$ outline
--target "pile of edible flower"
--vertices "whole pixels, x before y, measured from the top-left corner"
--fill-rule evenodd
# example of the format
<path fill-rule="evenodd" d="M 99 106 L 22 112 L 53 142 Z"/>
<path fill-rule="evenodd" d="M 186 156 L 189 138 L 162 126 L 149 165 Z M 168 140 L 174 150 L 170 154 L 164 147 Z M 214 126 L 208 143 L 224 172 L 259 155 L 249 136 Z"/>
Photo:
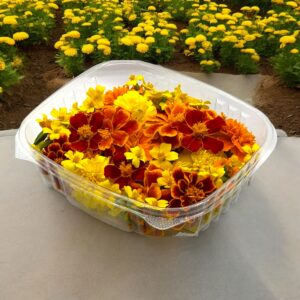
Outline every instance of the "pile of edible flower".
<path fill-rule="evenodd" d="M 77 174 L 102 187 L 136 200 L 137 206 L 149 205 L 157 209 L 184 207 L 200 202 L 238 172 L 259 148 L 252 133 L 241 123 L 209 108 L 209 102 L 192 97 L 182 91 L 179 85 L 172 91 L 159 91 L 150 83 L 145 81 L 142 75 L 131 75 L 127 83 L 109 90 L 100 85 L 88 89 L 85 100 L 80 104 L 75 102 L 70 109 L 64 107 L 52 110 L 50 119 L 46 114 L 37 120 L 42 128 L 34 143 L 33 147 L 66 169 Z"/>

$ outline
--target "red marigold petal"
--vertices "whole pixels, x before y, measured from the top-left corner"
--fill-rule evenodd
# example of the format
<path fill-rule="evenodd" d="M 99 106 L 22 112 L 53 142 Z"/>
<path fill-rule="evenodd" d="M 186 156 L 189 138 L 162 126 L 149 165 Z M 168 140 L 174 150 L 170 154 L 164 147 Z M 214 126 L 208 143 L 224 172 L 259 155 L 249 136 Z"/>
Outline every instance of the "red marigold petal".
<path fill-rule="evenodd" d="M 197 139 L 192 135 L 187 135 L 182 138 L 181 143 L 182 147 L 192 152 L 197 152 L 203 145 L 202 140 L 198 139 Z"/>
<path fill-rule="evenodd" d="M 119 188 L 121 189 L 125 186 L 130 185 L 130 181 L 131 181 L 129 177 L 121 177 L 119 178 L 115 181 L 118 185 L 119 183 Z"/>
<path fill-rule="evenodd" d="M 137 122 L 138 121 L 133 120 L 129 120 L 122 128 L 119 129 L 128 133 L 128 134 L 132 134 L 133 133 L 137 130 L 139 126 Z"/>
<path fill-rule="evenodd" d="M 97 134 L 95 135 L 90 139 L 89 144 L 89 148 L 93 150 L 98 150 L 98 146 L 102 139 L 100 135 L 101 134 Z"/>
<path fill-rule="evenodd" d="M 178 183 L 178 181 L 185 178 L 183 170 L 180 168 L 175 168 L 173 171 L 173 177 L 176 183 Z"/>
<path fill-rule="evenodd" d="M 177 130 L 173 128 L 170 124 L 166 124 L 168 125 L 161 126 L 158 130 L 159 134 L 162 136 L 174 137 L 175 136 L 178 134 Z"/>
<path fill-rule="evenodd" d="M 55 142 L 56 143 L 51 143 L 49 146 L 48 144 L 47 151 L 52 152 L 56 152 L 61 149 L 61 145 L 59 143 Z"/>
<path fill-rule="evenodd" d="M 88 119 L 85 113 L 81 112 L 80 112 L 75 115 L 71 117 L 70 118 L 70 124 L 73 128 L 77 129 L 83 126 L 84 125 L 88 124 Z"/>
<path fill-rule="evenodd" d="M 107 177 L 111 179 L 115 179 L 120 177 L 121 175 L 121 171 L 114 165 L 107 165 L 104 169 L 104 173 L 105 177 Z"/>
<path fill-rule="evenodd" d="M 222 150 L 224 145 L 225 144 L 221 141 L 217 139 L 210 137 L 204 137 L 203 140 L 203 145 L 204 149 L 212 151 L 215 154 Z"/>
<path fill-rule="evenodd" d="M 133 171 L 132 176 L 131 176 L 134 181 L 144 182 L 142 181 L 144 181 L 145 171 L 146 168 L 145 167 L 141 167 Z"/>
<path fill-rule="evenodd" d="M 98 148 L 101 150 L 105 150 L 110 148 L 113 142 L 113 138 L 111 136 L 106 139 L 101 139 L 98 143 Z"/>
<path fill-rule="evenodd" d="M 177 128 L 178 131 L 184 134 L 192 134 L 193 132 L 193 130 L 184 122 L 174 122 L 172 125 Z"/>
<path fill-rule="evenodd" d="M 59 139 L 54 140 L 54 142 L 57 142 L 61 145 L 65 143 L 65 141 L 66 143 L 68 139 L 67 135 L 63 134 L 61 134 L 59 138 Z"/>
<path fill-rule="evenodd" d="M 69 142 L 67 142 L 62 145 L 62 150 L 66 152 L 70 150 L 71 150 L 71 143 Z"/>
<path fill-rule="evenodd" d="M 71 131 L 71 135 L 70 133 L 69 140 L 70 142 L 74 142 L 78 140 L 80 137 L 78 133 L 76 132 L 78 131 L 72 130 Z"/>
<path fill-rule="evenodd" d="M 155 124 L 151 125 L 146 129 L 144 131 L 145 136 L 149 137 L 153 137 L 157 132 L 161 125 L 162 124 Z"/>
<path fill-rule="evenodd" d="M 214 133 L 221 130 L 222 127 L 226 125 L 226 124 L 223 118 L 219 116 L 211 120 L 208 121 L 204 124 L 207 126 L 209 134 Z"/>
<path fill-rule="evenodd" d="M 91 117 L 90 121 L 89 125 L 90 123 L 91 129 L 94 133 L 95 132 L 102 127 L 103 123 L 103 121 L 104 117 L 102 113 L 98 111 L 99 112 L 94 112 Z"/>
<path fill-rule="evenodd" d="M 158 184 L 152 183 L 149 189 L 148 188 L 147 196 L 150 197 L 157 198 L 155 199 L 160 199 L 161 197 L 161 191 Z"/>
<path fill-rule="evenodd" d="M 122 108 L 118 108 L 115 113 L 113 117 L 113 127 L 117 129 L 119 129 L 123 127 L 128 121 L 130 118 L 130 113 Z"/>
<path fill-rule="evenodd" d="M 161 191 L 161 198 L 169 201 L 172 199 L 171 193 L 171 189 L 164 189 L 162 190 Z"/>
<path fill-rule="evenodd" d="M 202 182 L 203 188 L 202 188 L 205 193 L 205 194 L 209 194 L 213 192 L 216 188 L 213 182 L 210 177 L 208 177 L 202 180 Z"/>
<path fill-rule="evenodd" d="M 162 176 L 162 171 L 160 169 L 157 169 L 153 170 L 145 172 L 145 185 L 148 186 L 149 186 L 154 183 L 157 183 L 157 179 Z"/>
<path fill-rule="evenodd" d="M 117 130 L 113 132 L 111 136 L 112 136 L 114 143 L 115 144 L 120 147 L 123 147 L 126 143 L 129 137 L 127 133 L 123 131 L 119 130 Z"/>
<path fill-rule="evenodd" d="M 74 151 L 78 151 L 83 152 L 87 150 L 88 146 L 88 145 L 87 141 L 81 140 L 71 143 L 71 149 Z"/>
<path fill-rule="evenodd" d="M 57 157 L 56 153 L 54 152 L 49 152 L 47 155 L 47 157 L 51 159 L 52 160 L 56 159 Z"/>
<path fill-rule="evenodd" d="M 195 124 L 203 121 L 204 113 L 202 111 L 198 110 L 189 110 L 186 114 L 186 120 L 187 124 L 191 127 Z"/>
<path fill-rule="evenodd" d="M 174 198 L 179 199 L 182 195 L 183 197 L 183 194 L 180 190 L 180 189 L 177 185 L 173 185 L 175 186 L 172 186 L 171 191 L 171 196 Z"/>
<path fill-rule="evenodd" d="M 180 141 L 178 136 L 172 137 L 166 137 L 166 136 L 162 138 L 162 141 L 165 143 L 170 144 L 172 145 L 172 149 L 176 149 L 176 148 L 180 147 Z"/>
<path fill-rule="evenodd" d="M 180 179 L 177 184 L 181 192 L 184 193 L 188 187 L 188 182 L 187 184 L 186 180 L 182 179 Z"/>
<path fill-rule="evenodd" d="M 173 199 L 169 201 L 169 206 L 167 207 L 172 208 L 177 208 L 182 207 L 182 205 L 181 200 L 177 199 Z"/>

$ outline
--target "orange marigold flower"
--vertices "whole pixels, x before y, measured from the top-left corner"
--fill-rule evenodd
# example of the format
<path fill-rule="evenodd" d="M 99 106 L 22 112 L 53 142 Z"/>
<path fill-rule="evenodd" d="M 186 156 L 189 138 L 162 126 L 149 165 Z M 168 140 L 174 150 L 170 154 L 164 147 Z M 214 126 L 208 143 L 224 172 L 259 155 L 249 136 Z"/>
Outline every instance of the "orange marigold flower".
<path fill-rule="evenodd" d="M 173 176 L 175 183 L 171 188 L 171 194 L 173 198 L 169 203 L 169 207 L 183 207 L 194 204 L 200 201 L 213 192 L 216 188 L 213 182 L 209 176 L 203 179 L 200 179 L 196 172 L 185 172 L 180 168 L 176 168 L 173 172 Z"/>
<path fill-rule="evenodd" d="M 226 119 L 226 125 L 224 126 L 222 132 L 226 135 L 221 139 L 224 143 L 224 151 L 228 151 L 230 150 L 236 155 L 240 158 L 244 157 L 246 154 L 242 147 L 246 145 L 252 145 L 255 143 L 255 139 L 254 135 L 250 132 L 248 130 L 243 124 L 234 119 Z"/>
<path fill-rule="evenodd" d="M 212 117 L 214 118 L 209 117 L 210 111 L 204 111 L 193 109 L 195 110 L 189 110 L 186 114 L 186 122 L 190 130 L 191 131 L 184 135 L 181 141 L 182 147 L 192 152 L 196 152 L 200 149 L 204 148 L 204 149 L 212 151 L 213 153 L 217 153 L 223 149 L 224 143 L 217 138 L 215 134 L 219 132 L 225 124 L 224 119 L 220 116 Z"/>
<path fill-rule="evenodd" d="M 116 99 L 120 96 L 128 92 L 128 86 L 123 86 L 119 87 L 114 87 L 113 90 L 108 90 L 105 94 L 105 99 L 104 101 L 105 105 L 112 105 L 115 99 Z"/>

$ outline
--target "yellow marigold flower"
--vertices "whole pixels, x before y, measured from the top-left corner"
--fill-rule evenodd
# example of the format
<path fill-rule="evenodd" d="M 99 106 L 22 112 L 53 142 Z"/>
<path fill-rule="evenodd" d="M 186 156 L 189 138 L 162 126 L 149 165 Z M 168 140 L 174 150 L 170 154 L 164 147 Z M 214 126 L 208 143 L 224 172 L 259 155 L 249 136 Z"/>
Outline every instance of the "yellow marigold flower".
<path fill-rule="evenodd" d="M 162 29 L 160 32 L 161 35 L 164 36 L 168 36 L 169 35 L 169 31 L 166 29 Z"/>
<path fill-rule="evenodd" d="M 292 44 L 296 42 L 296 38 L 292 35 L 288 36 L 285 36 L 281 37 L 279 41 L 280 41 L 281 44 Z"/>
<path fill-rule="evenodd" d="M 124 190 L 126 196 L 132 199 L 137 200 L 141 202 L 144 202 L 142 196 L 139 192 L 138 190 L 130 188 L 132 187 L 130 186 L 124 186 L 123 190 Z M 137 205 L 139 206 L 138 203 Z"/>
<path fill-rule="evenodd" d="M 290 50 L 290 53 L 295 54 L 299 53 L 299 50 L 295 48 L 294 48 Z"/>
<path fill-rule="evenodd" d="M 60 110 L 54 109 L 56 108 L 52 109 L 51 113 L 51 116 L 60 121 L 64 124 L 68 124 L 69 123 L 70 115 L 67 110 L 67 108 L 64 107 L 60 108 L 58 109 Z"/>
<path fill-rule="evenodd" d="M 201 34 L 198 34 L 195 38 L 195 39 L 197 42 L 201 42 L 206 41 L 207 38 L 205 38 L 207 37 Z"/>
<path fill-rule="evenodd" d="M 155 43 L 155 38 L 150 36 L 146 38 L 145 41 L 146 44 L 151 44 Z"/>
<path fill-rule="evenodd" d="M 252 55 L 251 54 L 251 59 L 257 62 L 260 60 L 260 56 L 256 54 Z"/>
<path fill-rule="evenodd" d="M 218 31 L 220 31 L 225 32 L 226 30 L 226 28 L 224 24 L 220 24 L 216 27 Z"/>
<path fill-rule="evenodd" d="M 122 44 L 128 46 L 132 46 L 134 44 L 132 40 L 128 37 L 123 37 L 123 39 L 122 37 L 120 41 L 121 43 Z"/>
<path fill-rule="evenodd" d="M 49 133 L 49 136 L 50 140 L 59 139 L 59 137 L 63 134 L 69 136 L 70 134 L 70 130 L 65 127 L 64 127 L 60 121 L 55 120 L 51 122 L 50 128 L 43 128 L 43 133 Z"/>
<path fill-rule="evenodd" d="M 26 11 L 24 15 L 27 17 L 28 16 L 32 16 L 32 12 L 30 11 Z"/>
<path fill-rule="evenodd" d="M 242 148 L 245 153 L 247 153 L 247 155 L 243 158 L 244 162 L 246 162 L 250 160 L 253 154 L 259 150 L 260 148 L 260 146 L 259 145 L 255 143 L 255 144 L 251 145 L 253 146 L 247 145 L 243 146 Z"/>
<path fill-rule="evenodd" d="M 6 44 L 11 46 L 15 45 L 15 40 L 9 37 L 0 37 L 0 44 L 2 43 L 6 43 Z"/>
<path fill-rule="evenodd" d="M 87 97 L 82 104 L 83 105 L 79 108 L 83 111 L 88 112 L 92 112 L 96 109 L 99 109 L 103 107 L 104 105 L 104 97 L 105 87 L 98 85 L 94 88 L 90 87 L 86 93 Z"/>
<path fill-rule="evenodd" d="M 90 22 L 85 22 L 81 24 L 81 26 L 86 27 L 88 27 L 92 25 Z"/>
<path fill-rule="evenodd" d="M 141 95 L 136 91 L 130 91 L 120 96 L 114 101 L 114 105 L 121 107 L 130 112 L 131 112 L 133 118 L 141 122 L 150 116 L 152 116 L 156 114 L 156 109 L 152 102 L 143 96 Z"/>
<path fill-rule="evenodd" d="M 227 36 L 222 39 L 222 42 L 229 42 L 236 43 L 238 42 L 238 38 L 236 36 L 232 35 L 229 35 Z"/>
<path fill-rule="evenodd" d="M 158 167 L 159 167 L 165 170 L 167 169 L 171 169 L 172 165 L 171 161 L 174 161 L 178 159 L 178 153 L 174 151 L 171 151 L 172 145 L 170 144 L 163 143 L 158 146 L 153 147 L 150 151 L 150 153 L 153 159 L 151 162 Z"/>
<path fill-rule="evenodd" d="M 99 45 L 103 45 L 110 46 L 110 44 L 111 44 L 109 40 L 105 38 L 101 38 L 97 40 L 97 44 Z"/>
<path fill-rule="evenodd" d="M 245 41 L 252 41 L 256 39 L 256 37 L 254 35 L 248 34 L 244 36 Z"/>
<path fill-rule="evenodd" d="M 185 40 L 185 44 L 191 46 L 195 45 L 196 41 L 197 40 L 193 37 L 190 37 Z"/>
<path fill-rule="evenodd" d="M 214 63 L 214 61 L 210 60 L 202 60 L 201 62 L 200 60 L 200 65 L 213 65 Z"/>
<path fill-rule="evenodd" d="M 105 56 L 109 56 L 111 53 L 111 48 L 107 46 L 105 46 L 104 50 L 103 48 L 103 53 Z"/>
<path fill-rule="evenodd" d="M 147 44 L 143 43 L 138 43 L 136 47 L 137 52 L 141 53 L 145 53 L 148 52 L 149 48 L 149 46 Z"/>
<path fill-rule="evenodd" d="M 76 151 L 74 152 L 70 150 L 64 155 L 68 158 L 67 160 L 63 160 L 61 163 L 62 166 L 71 171 L 75 171 L 77 169 L 82 169 L 81 161 L 84 157 L 84 154 L 81 152 Z"/>
<path fill-rule="evenodd" d="M 252 5 L 251 10 L 255 12 L 259 12 L 260 10 L 261 9 L 257 6 L 253 6 Z"/>
<path fill-rule="evenodd" d="M 212 43 L 208 41 L 204 41 L 202 42 L 202 46 L 205 50 L 209 50 L 209 52 L 212 48 Z"/>
<path fill-rule="evenodd" d="M 81 49 L 82 53 L 87 54 L 91 54 L 94 50 L 94 45 L 90 44 L 84 44 Z"/>
<path fill-rule="evenodd" d="M 188 29 L 184 28 L 186 29 L 182 29 L 180 32 L 180 33 L 185 34 L 187 34 L 189 32 Z"/>
<path fill-rule="evenodd" d="M 62 41 L 58 41 L 54 44 L 54 48 L 56 49 L 60 49 L 60 47 L 64 45 L 64 42 Z"/>
<path fill-rule="evenodd" d="M 6 66 L 5 61 L 4 60 L 0 58 L 0 71 L 1 71 L 5 70 Z"/>
<path fill-rule="evenodd" d="M 21 41 L 29 38 L 29 34 L 25 32 L 17 32 L 13 34 L 13 39 L 16 41 Z"/>
<path fill-rule="evenodd" d="M 247 49 L 242 49 L 241 52 L 243 53 L 256 54 L 256 51 L 254 49 L 250 48 L 245 48 Z"/>
<path fill-rule="evenodd" d="M 137 15 L 135 14 L 131 14 L 130 16 L 129 14 L 128 20 L 130 21 L 134 21 L 137 17 Z"/>
<path fill-rule="evenodd" d="M 293 1 L 289 1 L 285 3 L 287 4 L 285 5 L 287 5 L 293 8 L 295 8 L 299 5 L 295 2 Z"/>
<path fill-rule="evenodd" d="M 3 19 L 3 24 L 10 25 L 14 25 L 18 24 L 17 19 L 16 21 L 17 16 L 5 16 Z"/>
<path fill-rule="evenodd" d="M 72 18 L 71 21 L 72 24 L 76 24 L 81 22 L 81 17 L 78 17 L 76 16 Z"/>
<path fill-rule="evenodd" d="M 0 94 L 3 93 L 3 89 L 0 85 Z"/>
<path fill-rule="evenodd" d="M 81 36 L 79 31 L 74 30 L 72 31 L 71 31 L 65 34 L 66 37 L 75 38 L 77 39 L 81 37 L 79 36 Z"/>
<path fill-rule="evenodd" d="M 161 186 L 163 186 L 165 188 L 170 188 L 172 185 L 174 181 L 172 174 L 173 173 L 169 170 L 164 170 L 162 173 L 162 177 L 160 177 L 157 179 L 157 183 Z"/>
<path fill-rule="evenodd" d="M 146 197 L 144 201 L 152 206 L 160 208 L 166 208 L 169 204 L 169 202 L 168 201 L 163 199 L 157 200 L 156 198 L 152 197 Z"/>
<path fill-rule="evenodd" d="M 22 65 L 23 62 L 21 57 L 17 56 L 13 59 L 12 65 L 15 67 L 18 67 Z"/>
<path fill-rule="evenodd" d="M 115 27 L 114 25 L 113 30 L 118 31 L 120 31 L 124 28 L 122 26 L 118 25 L 116 26 Z"/>
<path fill-rule="evenodd" d="M 148 9 L 150 11 L 156 11 L 156 7 L 154 6 L 149 6 Z"/>
<path fill-rule="evenodd" d="M 125 156 L 127 160 L 132 160 L 132 164 L 135 168 L 139 168 L 141 160 L 142 162 L 146 162 L 146 155 L 144 149 L 139 146 L 135 146 L 137 147 L 130 148 L 130 152 L 125 152 Z"/>
<path fill-rule="evenodd" d="M 66 56 L 71 57 L 77 56 L 77 49 L 75 48 L 69 48 L 65 50 L 64 53 Z"/>

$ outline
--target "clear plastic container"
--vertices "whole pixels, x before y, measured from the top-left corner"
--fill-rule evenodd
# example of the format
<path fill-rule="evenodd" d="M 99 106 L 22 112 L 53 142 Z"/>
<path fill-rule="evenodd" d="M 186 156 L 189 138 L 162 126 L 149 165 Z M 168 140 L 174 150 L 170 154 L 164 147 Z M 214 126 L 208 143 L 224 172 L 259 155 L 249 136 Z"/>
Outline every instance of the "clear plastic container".
<path fill-rule="evenodd" d="M 277 141 L 276 131 L 267 117 L 258 110 L 233 96 L 207 84 L 162 67 L 139 61 L 111 61 L 94 66 L 74 79 L 50 96 L 30 113 L 23 121 L 16 135 L 16 158 L 32 161 L 36 164 L 46 184 L 66 196 L 70 203 L 98 219 L 118 228 L 129 232 L 133 231 L 148 236 L 197 236 L 199 232 L 207 228 L 213 220 L 218 220 L 221 213 L 228 210 L 230 206 L 238 197 L 241 188 L 268 157 L 274 149 Z M 211 108 L 223 113 L 244 123 L 255 136 L 261 148 L 241 170 L 233 177 L 228 180 L 223 186 L 199 203 L 183 208 L 171 208 L 159 210 L 147 205 L 141 206 L 137 201 L 114 193 L 68 171 L 31 147 L 36 136 L 41 130 L 36 120 L 43 114 L 49 115 L 53 107 L 71 107 L 74 101 L 82 102 L 85 98 L 85 92 L 89 87 L 101 84 L 108 89 L 118 85 L 123 85 L 131 74 L 142 74 L 146 81 L 152 82 L 158 90 L 171 90 L 181 83 L 182 90 L 192 96 L 211 102 Z"/>

